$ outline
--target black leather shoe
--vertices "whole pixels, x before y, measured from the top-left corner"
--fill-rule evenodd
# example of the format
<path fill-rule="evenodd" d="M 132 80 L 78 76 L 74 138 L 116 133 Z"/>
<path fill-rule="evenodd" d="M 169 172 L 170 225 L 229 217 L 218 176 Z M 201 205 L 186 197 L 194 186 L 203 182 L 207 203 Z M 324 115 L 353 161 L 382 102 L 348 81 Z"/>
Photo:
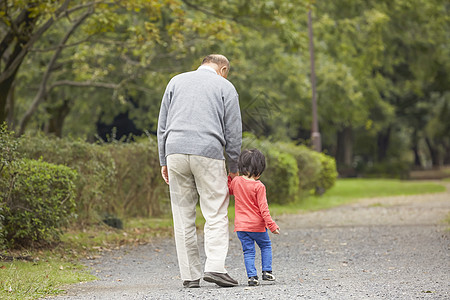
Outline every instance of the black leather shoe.
<path fill-rule="evenodd" d="M 207 272 L 205 272 L 203 278 L 205 281 L 214 283 L 222 287 L 233 287 L 238 285 L 238 282 L 229 276 L 228 273 Z"/>
<path fill-rule="evenodd" d="M 183 286 L 186 288 L 200 288 L 200 283 L 199 285 L 200 279 L 196 279 L 198 280 L 187 281 L 189 280 L 183 281 Z"/>

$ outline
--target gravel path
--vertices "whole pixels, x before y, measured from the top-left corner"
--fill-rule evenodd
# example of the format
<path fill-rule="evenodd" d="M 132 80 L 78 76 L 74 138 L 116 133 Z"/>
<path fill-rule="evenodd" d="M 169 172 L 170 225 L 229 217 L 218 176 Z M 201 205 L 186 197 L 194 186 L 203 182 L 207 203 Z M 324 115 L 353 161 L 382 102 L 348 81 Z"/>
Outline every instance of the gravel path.
<path fill-rule="evenodd" d="M 450 226 L 442 221 L 450 214 L 450 184 L 447 184 L 447 192 L 427 195 L 391 197 L 372 199 L 363 199 L 357 203 L 332 209 L 304 214 L 283 216 L 275 218 L 282 231 L 280 235 L 271 235 L 274 255 L 273 259 L 274 275 L 278 278 L 275 283 L 264 283 L 257 287 L 247 287 L 245 269 L 239 241 L 234 233 L 230 234 L 230 246 L 227 261 L 227 271 L 241 283 L 237 288 L 219 288 L 213 284 L 201 281 L 201 289 L 183 289 L 178 270 L 173 239 L 160 239 L 146 245 L 113 251 L 93 261 L 85 262 L 100 279 L 96 281 L 69 286 L 66 294 L 51 299 L 246 299 L 450 299 Z M 201 234 L 198 241 L 203 245 L 203 238 Z"/>

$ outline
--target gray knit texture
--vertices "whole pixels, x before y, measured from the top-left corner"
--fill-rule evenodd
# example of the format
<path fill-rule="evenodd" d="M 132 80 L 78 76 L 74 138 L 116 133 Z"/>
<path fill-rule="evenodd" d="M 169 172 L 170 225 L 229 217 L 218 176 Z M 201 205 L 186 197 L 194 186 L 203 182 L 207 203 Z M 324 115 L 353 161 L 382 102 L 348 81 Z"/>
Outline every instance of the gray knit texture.
<path fill-rule="evenodd" d="M 242 140 L 242 128 L 238 94 L 232 83 L 226 79 L 216 74 L 212 69 L 200 68 L 198 70 L 179 74 L 172 78 L 168 84 L 162 100 L 158 123 L 158 142 L 160 163 L 162 167 L 166 165 L 166 157 L 171 154 L 192 154 L 217 159 L 225 159 L 224 150 L 228 157 L 228 167 L 231 172 L 237 172 L 237 163 L 240 152 Z"/>

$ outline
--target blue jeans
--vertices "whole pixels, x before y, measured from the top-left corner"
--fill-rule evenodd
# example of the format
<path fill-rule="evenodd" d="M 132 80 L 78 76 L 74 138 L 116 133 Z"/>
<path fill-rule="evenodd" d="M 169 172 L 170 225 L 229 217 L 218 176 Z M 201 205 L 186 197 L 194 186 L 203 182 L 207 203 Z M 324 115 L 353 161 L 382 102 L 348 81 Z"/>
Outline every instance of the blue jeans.
<path fill-rule="evenodd" d="M 261 251 L 262 271 L 272 271 L 272 250 L 271 241 L 269 236 L 267 228 L 265 232 L 254 232 L 238 231 L 237 235 L 241 242 L 244 254 L 244 261 L 248 277 L 257 276 L 257 271 L 255 267 L 255 241 L 259 247 Z"/>

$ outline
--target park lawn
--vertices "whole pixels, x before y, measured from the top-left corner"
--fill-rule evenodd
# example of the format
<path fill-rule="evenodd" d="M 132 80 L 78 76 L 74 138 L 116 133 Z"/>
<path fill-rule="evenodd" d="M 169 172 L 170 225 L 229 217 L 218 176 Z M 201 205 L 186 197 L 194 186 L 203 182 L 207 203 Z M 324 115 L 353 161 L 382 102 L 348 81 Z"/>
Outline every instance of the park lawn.
<path fill-rule="evenodd" d="M 329 190 L 322 196 L 312 196 L 287 205 L 269 204 L 271 212 L 274 215 L 298 213 L 304 211 L 311 211 L 330 208 L 351 203 L 363 198 L 386 197 L 390 196 L 411 195 L 433 193 L 443 192 L 446 190 L 445 186 L 435 182 L 419 181 L 409 181 L 390 179 L 361 179 L 338 179 L 334 187 Z"/>
<path fill-rule="evenodd" d="M 60 245 L 51 251 L 43 251 L 29 252 L 33 258 L 40 257 L 39 261 L 33 262 L 16 261 L 12 262 L 0 262 L 0 299 L 34 299 L 48 295 L 62 293 L 62 285 L 97 279 L 76 262 L 81 258 L 94 258 L 104 252 L 116 249 L 123 245 L 133 245 L 144 244 L 156 237 L 166 237 L 172 235 L 173 220 L 169 214 L 168 216 L 159 218 L 136 218 L 124 220 L 124 229 L 120 230 L 103 225 L 92 226 L 82 230 L 74 228 L 69 230 L 62 236 Z M 269 206 L 272 216 L 276 216 L 329 208 L 357 201 L 362 198 L 420 194 L 441 192 L 445 191 L 445 187 L 437 183 L 404 181 L 385 179 L 339 179 L 334 187 L 321 196 L 311 196 L 302 200 L 282 206 L 269 202 Z M 197 228 L 203 228 L 204 220 L 198 206 L 197 211 Z M 234 219 L 234 204 L 232 200 L 228 210 L 231 223 Z"/>

